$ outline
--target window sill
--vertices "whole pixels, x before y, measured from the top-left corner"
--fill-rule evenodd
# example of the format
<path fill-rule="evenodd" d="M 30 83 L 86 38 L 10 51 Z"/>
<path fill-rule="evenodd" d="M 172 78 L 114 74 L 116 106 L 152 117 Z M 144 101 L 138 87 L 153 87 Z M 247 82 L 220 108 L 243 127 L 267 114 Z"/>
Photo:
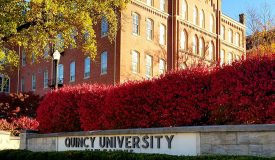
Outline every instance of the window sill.
<path fill-rule="evenodd" d="M 102 76 L 107 75 L 107 72 L 103 73 L 99 74 Z"/>
<path fill-rule="evenodd" d="M 90 76 L 85 77 L 83 78 L 84 80 L 89 79 L 90 79 Z"/>
<path fill-rule="evenodd" d="M 153 38 L 151 39 L 147 38 L 148 41 L 153 42 Z"/>
<path fill-rule="evenodd" d="M 131 34 L 134 36 L 139 37 L 141 35 L 133 33 Z"/>
<path fill-rule="evenodd" d="M 75 83 L 75 80 L 71 80 L 71 81 L 68 82 L 70 83 Z"/>
<path fill-rule="evenodd" d="M 107 37 L 108 35 L 106 32 L 105 34 L 101 34 L 101 38 Z"/>

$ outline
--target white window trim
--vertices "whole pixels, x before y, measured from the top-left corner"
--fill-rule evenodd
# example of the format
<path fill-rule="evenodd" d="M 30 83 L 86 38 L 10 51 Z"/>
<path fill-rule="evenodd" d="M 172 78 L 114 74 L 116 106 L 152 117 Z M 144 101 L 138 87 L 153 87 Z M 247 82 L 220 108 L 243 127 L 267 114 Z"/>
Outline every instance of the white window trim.
<path fill-rule="evenodd" d="M 70 82 L 75 82 L 76 80 L 76 62 L 74 61 L 73 60 L 70 64 Z M 74 71 L 72 76 L 72 64 L 75 64 L 73 65 L 74 67 Z M 74 79 L 71 78 L 74 77 Z"/>
<path fill-rule="evenodd" d="M 140 68 L 139 70 L 139 62 L 140 64 L 139 60 L 139 56 L 140 58 L 139 52 L 138 52 L 134 50 L 132 50 L 131 55 L 131 71 L 134 73 L 139 73 Z M 133 61 L 134 63 L 133 59 L 134 61 L 133 57 L 134 59 L 133 55 L 136 53 L 137 57 L 136 56 L 137 60 L 136 64 L 137 66 L 136 65 L 137 71 L 134 71 L 133 68 L 133 63 L 134 65 Z"/>
<path fill-rule="evenodd" d="M 108 72 L 108 53 L 109 52 L 105 51 L 101 53 L 101 68 L 100 66 L 101 70 L 101 75 L 106 75 Z M 106 71 L 103 71 L 104 67 L 103 69 L 104 66 L 103 66 L 105 63 L 103 63 L 103 55 L 106 55 L 106 67 Z"/>
<path fill-rule="evenodd" d="M 151 78 L 153 75 L 153 57 L 150 55 L 146 55 L 145 60 L 145 75 L 147 78 Z M 152 74 L 150 75 L 148 75 L 147 72 L 147 67 L 149 66 L 151 71 L 150 73 Z M 151 62 L 150 60 L 150 64 L 151 65 L 147 65 L 147 58 L 150 58 Z"/>
<path fill-rule="evenodd" d="M 49 74 L 48 70 L 45 70 L 43 74 L 43 85 L 44 89 L 47 89 L 48 88 Z M 45 80 L 46 76 L 45 78 L 45 73 L 47 73 L 47 81 L 45 81 L 46 79 Z M 45 84 L 45 82 L 46 82 L 46 83 Z"/>
<path fill-rule="evenodd" d="M 32 74 L 32 83 L 31 87 L 32 91 L 35 91 L 37 87 L 37 80 L 35 79 L 37 79 L 35 74 Z M 34 85 L 34 84 L 35 84 L 36 85 Z M 34 87 L 35 86 L 35 89 Z"/>
<path fill-rule="evenodd" d="M 90 57 L 86 57 L 84 60 L 84 79 L 86 79 L 90 78 L 91 73 L 91 69 L 90 68 L 91 68 L 91 64 Z M 89 60 L 88 63 L 89 61 L 89 72 L 86 72 L 86 63 L 87 61 L 85 60 Z M 90 74 L 87 76 L 86 73 Z"/>

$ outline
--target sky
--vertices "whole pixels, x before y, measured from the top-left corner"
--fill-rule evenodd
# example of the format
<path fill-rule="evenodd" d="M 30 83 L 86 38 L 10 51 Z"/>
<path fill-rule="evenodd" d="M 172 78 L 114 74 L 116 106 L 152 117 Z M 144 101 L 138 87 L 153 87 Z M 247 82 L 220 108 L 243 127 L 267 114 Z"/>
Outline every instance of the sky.
<path fill-rule="evenodd" d="M 262 5 L 266 2 L 270 7 L 272 11 L 274 17 L 275 15 L 275 0 L 222 0 L 222 10 L 224 14 L 238 21 L 239 19 L 239 14 L 242 13 L 246 13 L 247 8 L 254 7 L 252 8 L 256 8 L 259 10 L 260 10 L 260 6 L 264 6 Z"/>

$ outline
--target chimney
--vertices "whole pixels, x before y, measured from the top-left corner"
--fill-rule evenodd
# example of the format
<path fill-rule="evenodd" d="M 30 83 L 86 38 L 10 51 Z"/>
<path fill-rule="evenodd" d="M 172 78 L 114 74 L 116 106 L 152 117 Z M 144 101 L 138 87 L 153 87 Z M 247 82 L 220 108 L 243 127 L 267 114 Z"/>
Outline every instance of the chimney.
<path fill-rule="evenodd" d="M 239 15 L 239 22 L 244 25 L 246 24 L 246 17 L 244 13 L 243 13 Z"/>

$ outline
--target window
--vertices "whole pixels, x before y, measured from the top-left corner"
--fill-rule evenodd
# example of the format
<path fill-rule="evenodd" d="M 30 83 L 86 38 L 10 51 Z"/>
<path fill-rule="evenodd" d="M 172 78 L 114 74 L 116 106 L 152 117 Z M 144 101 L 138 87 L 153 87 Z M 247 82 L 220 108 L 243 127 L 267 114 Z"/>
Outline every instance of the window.
<path fill-rule="evenodd" d="M 36 75 L 34 74 L 32 74 L 32 90 L 35 91 L 36 89 Z"/>
<path fill-rule="evenodd" d="M 58 83 L 59 83 L 63 84 L 64 78 L 64 65 L 63 64 L 59 64 L 58 67 Z"/>
<path fill-rule="evenodd" d="M 239 61 L 241 58 L 239 55 L 236 55 L 236 61 Z"/>
<path fill-rule="evenodd" d="M 160 59 L 159 64 L 159 73 L 160 75 L 165 73 L 165 65 L 166 67 L 165 62 L 163 59 Z"/>
<path fill-rule="evenodd" d="M 84 63 L 84 78 L 89 78 L 90 76 L 90 64 L 91 60 L 90 62 L 90 57 L 86 57 L 88 58 L 85 58 Z"/>
<path fill-rule="evenodd" d="M 188 13 L 187 15 L 188 11 L 188 6 L 186 0 L 183 0 L 182 9 L 182 18 L 185 20 L 189 19 L 188 18 Z"/>
<path fill-rule="evenodd" d="M 48 88 L 48 70 L 45 70 L 44 73 L 44 88 Z"/>
<path fill-rule="evenodd" d="M 3 75 L 0 75 L 0 92 L 2 92 L 9 93 L 10 91 L 10 79 L 7 77 Z"/>
<path fill-rule="evenodd" d="M 56 39 L 55 50 L 60 50 L 64 49 L 64 39 L 61 33 L 57 35 Z"/>
<path fill-rule="evenodd" d="M 233 55 L 230 51 L 228 54 L 228 64 L 230 64 L 231 65 L 233 61 Z"/>
<path fill-rule="evenodd" d="M 161 11 L 165 11 L 165 0 L 160 0 L 160 9 Z"/>
<path fill-rule="evenodd" d="M 75 80 L 75 61 L 74 61 L 70 63 L 70 82 L 74 82 Z"/>
<path fill-rule="evenodd" d="M 196 6 L 195 6 L 193 10 L 193 22 L 196 26 L 198 23 L 198 10 Z"/>
<path fill-rule="evenodd" d="M 215 31 L 214 18 L 214 16 L 212 15 L 210 15 L 210 26 L 209 24 L 210 29 L 209 27 L 210 32 L 214 33 Z"/>
<path fill-rule="evenodd" d="M 199 24 L 201 28 L 205 28 L 205 15 L 203 10 L 201 10 L 200 13 L 200 24 Z"/>
<path fill-rule="evenodd" d="M 225 40 L 225 26 L 223 24 L 221 27 L 221 32 L 220 30 L 221 34 L 221 39 L 224 40 Z"/>
<path fill-rule="evenodd" d="M 223 50 L 221 50 L 220 57 L 220 65 L 223 65 L 225 62 L 225 51 Z"/>
<path fill-rule="evenodd" d="M 21 80 L 21 92 L 24 92 L 25 90 L 25 79 L 23 77 Z"/>
<path fill-rule="evenodd" d="M 148 78 L 152 77 L 152 56 L 146 55 L 146 77 L 148 77 Z"/>
<path fill-rule="evenodd" d="M 194 35 L 193 38 L 193 54 L 198 54 L 198 39 L 197 35 Z"/>
<path fill-rule="evenodd" d="M 209 54 L 207 58 L 209 59 L 207 60 L 213 60 L 214 56 L 214 50 L 215 48 L 213 42 L 210 42 L 209 45 Z"/>
<path fill-rule="evenodd" d="M 6 54 L 5 50 L 3 50 L 1 51 L 5 54 L 1 55 L 0 53 L 0 64 L 4 64 L 4 62 L 6 58 Z"/>
<path fill-rule="evenodd" d="M 133 34 L 138 35 L 139 35 L 139 15 L 137 13 L 133 13 L 132 16 L 133 23 L 132 21 L 133 25 L 132 23 L 133 27 Z"/>
<path fill-rule="evenodd" d="M 84 41 L 86 42 L 90 39 L 90 35 L 88 31 L 85 31 L 83 37 Z"/>
<path fill-rule="evenodd" d="M 228 32 L 228 41 L 231 43 L 233 43 L 233 33 L 232 29 L 229 29 Z"/>
<path fill-rule="evenodd" d="M 148 40 L 152 40 L 153 36 L 153 21 L 151 19 L 147 19 L 146 22 L 147 23 L 146 26 L 147 34 L 147 38 Z"/>
<path fill-rule="evenodd" d="M 181 38 L 180 45 L 181 49 L 186 50 L 187 50 L 187 45 L 188 47 L 187 43 L 188 44 L 187 38 L 188 40 L 186 31 L 182 31 L 181 34 Z"/>
<path fill-rule="evenodd" d="M 24 48 L 22 51 L 22 66 L 26 66 L 26 52 Z"/>
<path fill-rule="evenodd" d="M 101 21 L 101 36 L 106 36 L 108 33 L 108 22 L 106 18 L 104 16 Z"/>
<path fill-rule="evenodd" d="M 45 49 L 44 50 L 44 58 L 47 58 L 49 55 L 50 48 L 49 45 L 46 45 Z"/>
<path fill-rule="evenodd" d="M 235 42 L 236 44 L 235 45 L 239 47 L 240 45 L 240 34 L 238 33 L 236 33 L 235 38 Z"/>
<path fill-rule="evenodd" d="M 159 39 L 159 43 L 162 45 L 165 45 L 166 41 L 166 29 L 165 25 L 161 24 L 160 25 L 160 32 L 159 37 L 160 35 Z"/>
<path fill-rule="evenodd" d="M 132 51 L 132 61 L 131 68 L 132 72 L 137 73 L 139 72 L 139 53 L 135 51 Z"/>
<path fill-rule="evenodd" d="M 147 0 L 147 5 L 152 6 L 153 6 L 153 0 Z"/>
<path fill-rule="evenodd" d="M 102 53 L 101 56 L 101 74 L 107 74 L 107 52 L 106 51 Z"/>
<path fill-rule="evenodd" d="M 200 56 L 203 56 L 204 54 L 204 50 L 205 46 L 204 39 L 202 38 L 200 38 L 199 43 L 199 52 Z"/>

